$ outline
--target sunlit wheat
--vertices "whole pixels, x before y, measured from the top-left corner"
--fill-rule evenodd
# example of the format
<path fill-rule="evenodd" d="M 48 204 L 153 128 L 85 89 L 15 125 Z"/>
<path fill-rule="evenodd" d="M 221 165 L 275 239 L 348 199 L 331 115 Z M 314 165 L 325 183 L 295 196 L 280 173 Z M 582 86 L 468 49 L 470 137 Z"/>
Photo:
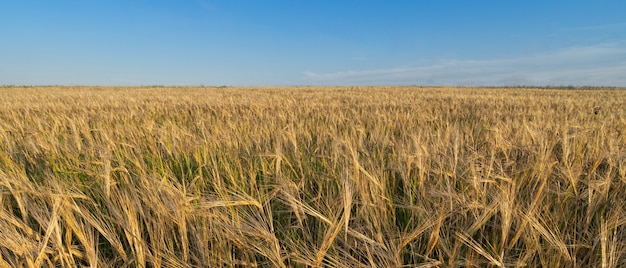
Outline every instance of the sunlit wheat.
<path fill-rule="evenodd" d="M 140 87 L 136 88 L 91 87 L 0 87 L 0 266 L 9 267 L 129 267 L 459 267 L 626 267 L 626 135 L 626 90 L 577 90 L 493 88 L 349 87 L 241 88 Z"/>

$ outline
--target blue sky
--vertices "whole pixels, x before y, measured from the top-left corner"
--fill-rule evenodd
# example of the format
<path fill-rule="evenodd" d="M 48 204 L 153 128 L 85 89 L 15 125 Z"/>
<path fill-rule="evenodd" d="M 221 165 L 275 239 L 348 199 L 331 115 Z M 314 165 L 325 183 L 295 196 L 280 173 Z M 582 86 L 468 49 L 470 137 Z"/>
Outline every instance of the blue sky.
<path fill-rule="evenodd" d="M 273 85 L 535 85 L 563 85 L 626 86 L 626 1 L 459 1 L 281 0 L 0 0 L 0 84 L 12 85 L 206 85 L 256 86 Z"/>

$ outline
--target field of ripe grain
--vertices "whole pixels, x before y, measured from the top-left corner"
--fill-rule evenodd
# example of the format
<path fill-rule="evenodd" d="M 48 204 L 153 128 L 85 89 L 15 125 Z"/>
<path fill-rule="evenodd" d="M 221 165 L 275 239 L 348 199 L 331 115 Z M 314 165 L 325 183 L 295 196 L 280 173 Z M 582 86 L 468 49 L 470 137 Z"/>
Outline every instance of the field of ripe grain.
<path fill-rule="evenodd" d="M 59 267 L 91 266 L 110 267 L 359 267 L 439 266 L 616 267 L 626 267 L 626 90 L 589 90 L 384 87 L 217 88 L 152 87 L 136 88 L 89 87 L 0 87 L 0 266 Z"/>

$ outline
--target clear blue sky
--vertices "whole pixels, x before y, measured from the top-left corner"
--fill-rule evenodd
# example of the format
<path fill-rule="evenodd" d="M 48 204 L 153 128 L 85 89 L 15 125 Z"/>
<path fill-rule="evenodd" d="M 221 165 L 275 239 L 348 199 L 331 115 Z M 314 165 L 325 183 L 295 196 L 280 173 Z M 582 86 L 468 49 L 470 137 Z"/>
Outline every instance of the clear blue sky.
<path fill-rule="evenodd" d="M 281 0 L 0 0 L 0 84 L 11 85 L 234 85 L 375 85 L 398 84 L 439 85 L 565 85 L 626 86 L 626 1 L 457 1 Z"/>

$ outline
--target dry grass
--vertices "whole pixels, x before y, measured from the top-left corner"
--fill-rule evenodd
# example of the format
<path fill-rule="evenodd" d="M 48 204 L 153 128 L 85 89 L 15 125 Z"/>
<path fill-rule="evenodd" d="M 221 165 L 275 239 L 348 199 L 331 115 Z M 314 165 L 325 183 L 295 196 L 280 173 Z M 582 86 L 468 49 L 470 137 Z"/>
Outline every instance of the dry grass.
<path fill-rule="evenodd" d="M 430 267 L 525 267 L 626 267 L 626 90 L 583 90 L 384 87 L 336 88 L 170 88 L 0 87 L 0 266 L 183 267 L 309 267 L 392 267 L 407 266 Z"/>

